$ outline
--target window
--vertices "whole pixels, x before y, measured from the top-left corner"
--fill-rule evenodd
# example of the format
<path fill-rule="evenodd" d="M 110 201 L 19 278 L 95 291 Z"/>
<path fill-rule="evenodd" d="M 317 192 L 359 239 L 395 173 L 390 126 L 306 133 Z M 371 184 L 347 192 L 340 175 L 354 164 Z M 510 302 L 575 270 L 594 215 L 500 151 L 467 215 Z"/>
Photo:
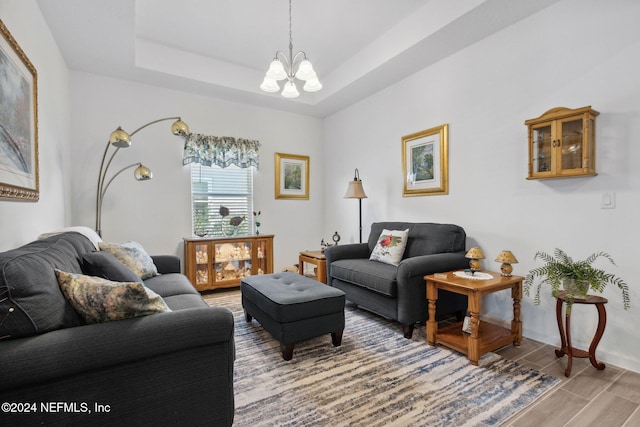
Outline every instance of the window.
<path fill-rule="evenodd" d="M 195 235 L 230 236 L 235 234 L 248 235 L 253 229 L 253 168 L 239 168 L 234 165 L 224 168 L 217 166 L 203 166 L 195 163 L 191 165 L 192 201 L 192 227 Z M 221 213 L 221 207 L 228 208 L 228 214 L 224 216 Z M 237 227 L 232 224 L 242 217 L 242 221 Z"/>

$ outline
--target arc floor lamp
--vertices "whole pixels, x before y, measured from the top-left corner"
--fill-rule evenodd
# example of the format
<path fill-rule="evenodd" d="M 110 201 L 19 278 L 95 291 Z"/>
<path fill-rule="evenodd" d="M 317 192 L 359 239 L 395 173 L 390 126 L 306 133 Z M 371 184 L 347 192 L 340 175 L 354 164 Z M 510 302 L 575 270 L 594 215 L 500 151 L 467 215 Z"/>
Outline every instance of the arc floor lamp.
<path fill-rule="evenodd" d="M 164 121 L 171 120 L 176 120 L 171 127 L 171 130 L 174 135 L 183 135 L 189 133 L 189 129 L 186 123 L 183 122 L 180 117 L 170 117 L 152 121 L 140 127 L 129 134 L 120 127 L 111 133 L 103 154 L 99 172 L 96 195 L 96 216 L 95 231 L 102 237 L 101 222 L 102 203 L 107 190 L 115 178 L 123 172 L 134 167 L 134 178 L 139 181 L 144 181 L 152 178 L 152 171 L 141 163 L 136 163 L 126 166 L 115 173 L 106 181 L 109 168 L 115 156 L 118 152 L 120 148 L 126 148 L 130 146 L 132 136 L 141 130 L 153 124 Z M 105 164 L 110 147 L 115 147 L 111 155 Z"/>
<path fill-rule="evenodd" d="M 362 199 L 368 197 L 364 191 L 362 182 L 359 177 L 359 172 L 356 167 L 353 181 L 349 182 L 347 191 L 344 198 L 355 198 L 359 199 L 359 242 L 362 243 Z"/>

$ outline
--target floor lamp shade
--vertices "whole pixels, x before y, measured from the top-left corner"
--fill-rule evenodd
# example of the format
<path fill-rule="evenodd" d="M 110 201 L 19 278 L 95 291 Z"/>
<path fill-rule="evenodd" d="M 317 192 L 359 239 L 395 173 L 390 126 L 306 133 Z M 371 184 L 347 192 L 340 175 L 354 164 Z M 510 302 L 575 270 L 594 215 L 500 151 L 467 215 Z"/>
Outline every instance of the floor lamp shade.
<path fill-rule="evenodd" d="M 347 191 L 344 198 L 357 198 L 359 201 L 359 235 L 360 243 L 362 243 L 362 198 L 368 198 L 363 188 L 363 184 L 359 177 L 359 173 L 358 169 L 355 169 L 354 179 L 349 182 Z"/>

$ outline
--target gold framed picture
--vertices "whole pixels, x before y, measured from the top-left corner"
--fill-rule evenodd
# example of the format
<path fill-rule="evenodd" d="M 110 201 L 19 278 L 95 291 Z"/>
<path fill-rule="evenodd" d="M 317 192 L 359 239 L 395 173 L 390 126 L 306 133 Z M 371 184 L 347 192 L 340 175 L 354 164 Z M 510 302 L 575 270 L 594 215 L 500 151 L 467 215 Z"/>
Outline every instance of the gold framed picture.
<path fill-rule="evenodd" d="M 0 78 L 4 83 L 0 84 L 0 199 L 10 199 L 20 201 L 38 201 L 39 193 L 38 144 L 37 121 L 37 73 L 34 67 L 2 21 L 0 21 Z"/>
<path fill-rule="evenodd" d="M 412 196 L 441 195 L 448 194 L 448 125 L 446 124 L 402 137 L 402 158 L 404 179 L 403 188 L 403 197 Z"/>
<path fill-rule="evenodd" d="M 309 156 L 279 153 L 275 153 L 275 199 L 290 199 L 309 200 Z"/>

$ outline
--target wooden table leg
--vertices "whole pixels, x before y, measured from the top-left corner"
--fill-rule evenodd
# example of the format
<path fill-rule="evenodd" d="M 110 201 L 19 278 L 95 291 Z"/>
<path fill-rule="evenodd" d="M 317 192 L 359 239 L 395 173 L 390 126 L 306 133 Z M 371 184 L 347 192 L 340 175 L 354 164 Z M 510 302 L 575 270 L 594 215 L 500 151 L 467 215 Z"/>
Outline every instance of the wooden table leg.
<path fill-rule="evenodd" d="M 479 325 L 480 323 L 479 318 L 479 314 L 481 310 L 481 298 L 480 294 L 476 292 L 472 292 L 468 297 L 469 310 L 470 316 L 470 328 L 471 332 L 468 338 L 468 358 L 473 365 L 477 366 L 480 356 L 480 346 Z"/>
<path fill-rule="evenodd" d="M 517 285 L 512 288 L 512 292 L 513 306 L 514 317 L 511 324 L 511 331 L 515 336 L 513 344 L 518 347 L 521 346 L 522 340 L 522 322 L 520 317 L 521 313 L 522 283 L 518 283 Z"/>
<path fill-rule="evenodd" d="M 565 370 L 565 376 L 569 378 L 572 369 L 573 349 L 571 344 L 570 323 L 570 318 L 571 314 L 570 312 L 565 315 L 566 328 L 565 332 L 566 334 L 566 353 L 568 357 L 567 367 Z"/>
<path fill-rule="evenodd" d="M 597 330 L 595 335 L 589 348 L 589 358 L 591 363 L 596 369 L 601 370 L 605 369 L 605 364 L 597 362 L 595 354 L 597 346 L 602 338 L 606 325 L 606 311 L 603 303 L 597 303 L 596 305 L 598 313 L 599 318 Z"/>
<path fill-rule="evenodd" d="M 560 349 L 555 351 L 556 356 L 559 358 L 565 355 L 566 346 L 566 342 L 563 324 L 562 317 L 562 307 L 563 301 L 558 298 L 556 305 L 556 311 L 557 321 L 559 332 L 561 339 L 561 344 Z"/>
<path fill-rule="evenodd" d="M 429 345 L 436 346 L 436 337 L 438 329 L 438 324 L 436 320 L 436 303 L 438 295 L 438 290 L 433 282 L 427 281 L 428 314 L 429 317 L 427 322 L 426 335 L 427 341 Z"/>

